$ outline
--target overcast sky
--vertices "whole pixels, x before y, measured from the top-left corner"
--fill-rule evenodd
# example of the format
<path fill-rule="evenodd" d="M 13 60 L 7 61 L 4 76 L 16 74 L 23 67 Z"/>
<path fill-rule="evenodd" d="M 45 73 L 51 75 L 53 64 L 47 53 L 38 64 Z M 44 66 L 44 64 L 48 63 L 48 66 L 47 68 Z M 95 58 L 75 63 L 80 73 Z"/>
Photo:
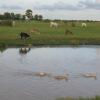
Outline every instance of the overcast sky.
<path fill-rule="evenodd" d="M 25 10 L 27 9 L 31 9 L 33 10 L 33 14 L 41 14 L 45 17 L 43 18 L 58 19 L 73 19 L 71 20 L 79 19 L 83 19 L 96 20 L 100 20 L 100 0 L 0 0 L 0 13 L 7 12 L 7 11 L 12 12 L 17 12 L 15 13 L 19 12 L 24 14 Z"/>

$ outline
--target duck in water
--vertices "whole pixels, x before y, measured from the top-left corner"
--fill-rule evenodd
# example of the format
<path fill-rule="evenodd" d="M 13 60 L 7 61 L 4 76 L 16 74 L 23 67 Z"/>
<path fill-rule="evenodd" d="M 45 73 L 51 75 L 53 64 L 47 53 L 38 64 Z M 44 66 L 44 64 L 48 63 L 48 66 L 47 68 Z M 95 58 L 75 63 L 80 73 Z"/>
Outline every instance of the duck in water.
<path fill-rule="evenodd" d="M 44 72 L 37 72 L 33 75 L 37 76 L 42 77 L 48 76 L 48 74 Z"/>
<path fill-rule="evenodd" d="M 54 79 L 59 80 L 68 80 L 68 74 L 64 75 L 62 75 L 54 76 Z"/>
<path fill-rule="evenodd" d="M 87 78 L 93 78 L 97 79 L 97 77 L 96 73 L 85 73 L 87 74 L 83 74 L 81 75 Z"/>

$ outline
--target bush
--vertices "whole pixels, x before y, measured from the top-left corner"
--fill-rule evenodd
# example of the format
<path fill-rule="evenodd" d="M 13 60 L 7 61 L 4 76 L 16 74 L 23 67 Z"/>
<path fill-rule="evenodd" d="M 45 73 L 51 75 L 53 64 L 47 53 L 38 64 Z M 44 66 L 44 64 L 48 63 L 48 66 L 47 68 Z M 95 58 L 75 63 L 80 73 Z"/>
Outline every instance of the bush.
<path fill-rule="evenodd" d="M 44 19 L 43 21 L 48 23 L 52 20 L 47 19 Z"/>
<path fill-rule="evenodd" d="M 74 23 L 72 23 L 72 27 L 76 27 L 76 24 Z"/>

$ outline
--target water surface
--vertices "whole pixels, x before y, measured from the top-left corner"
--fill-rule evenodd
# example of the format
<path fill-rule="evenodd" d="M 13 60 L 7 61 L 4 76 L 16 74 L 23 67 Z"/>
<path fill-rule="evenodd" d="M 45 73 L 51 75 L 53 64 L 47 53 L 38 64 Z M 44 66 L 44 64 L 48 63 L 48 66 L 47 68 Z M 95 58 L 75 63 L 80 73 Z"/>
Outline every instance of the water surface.
<path fill-rule="evenodd" d="M 87 97 L 92 97 L 96 95 L 100 95 L 100 47 L 95 46 L 91 46 L 89 47 L 39 47 L 34 47 L 29 50 L 26 52 L 20 52 L 21 48 L 9 48 L 1 52 L 0 53 L 0 100 L 55 100 L 56 98 L 69 96 L 74 97 L 80 97 L 78 96 Z M 62 75 L 66 75 L 64 74 L 69 74 L 69 77 L 67 81 L 65 80 L 60 80 L 62 81 L 55 80 L 53 76 Z M 37 77 L 32 74 L 36 72 L 45 72 L 50 74 L 50 77 Z M 83 73 L 96 73 L 97 77 L 97 79 L 91 78 L 86 78 L 81 75 Z"/>

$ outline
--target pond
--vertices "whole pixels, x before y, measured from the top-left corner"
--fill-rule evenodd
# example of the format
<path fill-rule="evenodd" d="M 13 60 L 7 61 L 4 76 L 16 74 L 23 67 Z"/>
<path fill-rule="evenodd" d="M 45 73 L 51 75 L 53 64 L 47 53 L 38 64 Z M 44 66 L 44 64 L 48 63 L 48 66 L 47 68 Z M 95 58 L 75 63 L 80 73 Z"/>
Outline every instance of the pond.
<path fill-rule="evenodd" d="M 43 47 L 23 48 L 10 48 L 0 51 L 0 100 L 55 100 L 60 97 L 74 97 L 76 98 L 81 96 L 84 97 L 92 97 L 96 95 L 100 95 L 100 47 L 98 46 L 89 46 L 81 47 L 83 46 L 79 47 Z M 92 77 L 85 77 L 82 75 L 87 73 L 94 73 L 96 74 L 96 78 Z M 46 76 L 39 77 L 39 75 L 37 75 L 33 74 L 38 72 L 44 72 L 49 74 Z M 67 75 L 68 79 L 66 80 L 63 79 L 59 80 L 54 77 L 57 76 L 64 76 L 62 75 Z"/>

